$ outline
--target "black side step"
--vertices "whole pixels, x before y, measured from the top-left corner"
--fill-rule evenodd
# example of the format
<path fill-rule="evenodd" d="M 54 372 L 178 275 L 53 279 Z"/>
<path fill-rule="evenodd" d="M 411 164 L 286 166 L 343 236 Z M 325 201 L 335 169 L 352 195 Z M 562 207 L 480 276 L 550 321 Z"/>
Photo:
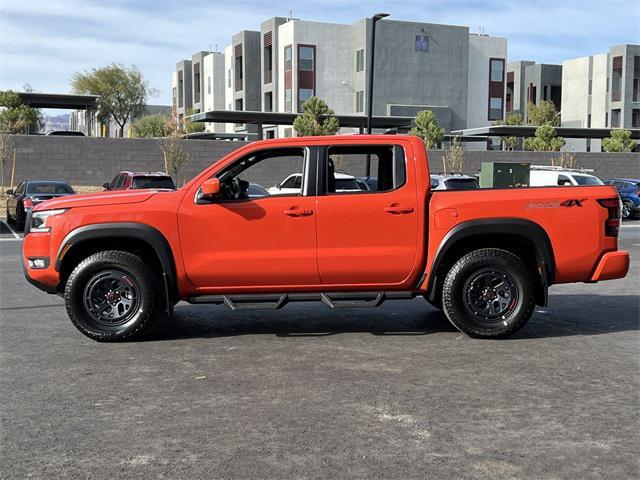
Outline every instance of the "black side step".
<path fill-rule="evenodd" d="M 308 293 L 272 294 L 209 295 L 190 296 L 186 301 L 193 304 L 211 304 L 224 305 L 233 310 L 256 309 L 280 309 L 290 302 L 299 302 L 320 301 L 331 309 L 350 307 L 378 307 L 387 300 L 402 299 L 410 299 L 416 297 L 419 293 L 408 291 L 400 291 L 396 292 L 342 292 Z"/>

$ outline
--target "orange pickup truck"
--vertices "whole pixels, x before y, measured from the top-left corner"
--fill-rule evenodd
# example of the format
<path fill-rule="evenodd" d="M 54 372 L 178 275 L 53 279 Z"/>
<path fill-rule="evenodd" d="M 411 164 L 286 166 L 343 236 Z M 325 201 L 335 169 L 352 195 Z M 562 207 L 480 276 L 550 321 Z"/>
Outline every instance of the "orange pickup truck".
<path fill-rule="evenodd" d="M 549 285 L 572 282 L 593 282 L 624 277 L 629 267 L 629 253 L 617 250 L 621 202 L 612 186 L 554 187 L 431 192 L 427 155 L 422 141 L 413 136 L 359 135 L 355 136 L 307 137 L 260 141 L 246 145 L 216 162 L 177 191 L 147 190 L 96 193 L 51 200 L 38 205 L 28 218 L 23 246 L 23 262 L 27 280 L 46 292 L 62 294 L 72 323 L 84 334 L 99 341 L 116 341 L 141 335 L 162 313 L 170 315 L 176 302 L 224 304 L 232 309 L 255 308 L 281 308 L 289 302 L 318 300 L 330 307 L 377 306 L 386 301 L 421 297 L 443 311 L 455 327 L 473 337 L 504 337 L 525 326 L 536 305 L 546 305 Z"/>

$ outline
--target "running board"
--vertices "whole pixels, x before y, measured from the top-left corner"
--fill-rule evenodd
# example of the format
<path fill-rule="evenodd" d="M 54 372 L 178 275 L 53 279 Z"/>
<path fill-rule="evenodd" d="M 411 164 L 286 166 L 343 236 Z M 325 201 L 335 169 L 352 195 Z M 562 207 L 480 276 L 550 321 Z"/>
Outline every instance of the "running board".
<path fill-rule="evenodd" d="M 290 302 L 304 302 L 319 301 L 330 308 L 367 307 L 375 308 L 383 304 L 386 300 L 409 299 L 416 297 L 419 293 L 400 291 L 398 292 L 354 292 L 306 293 L 272 294 L 213 295 L 200 295 L 187 298 L 187 302 L 193 304 L 209 304 L 224 305 L 233 310 L 258 309 L 280 309 Z"/>

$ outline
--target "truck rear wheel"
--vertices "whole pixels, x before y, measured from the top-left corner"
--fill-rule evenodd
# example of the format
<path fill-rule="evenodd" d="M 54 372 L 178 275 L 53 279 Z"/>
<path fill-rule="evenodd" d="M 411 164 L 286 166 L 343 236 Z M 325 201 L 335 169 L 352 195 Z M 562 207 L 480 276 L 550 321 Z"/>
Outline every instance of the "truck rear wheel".
<path fill-rule="evenodd" d="M 71 320 L 78 330 L 88 337 L 98 341 L 118 341 L 137 337 L 151 327 L 162 310 L 162 290 L 156 275 L 138 256 L 124 251 L 102 251 L 89 256 L 78 264 L 68 278 L 64 295 L 67 312 Z"/>
<path fill-rule="evenodd" d="M 454 264 L 445 278 L 442 295 L 443 309 L 447 317 L 456 328 L 470 336 L 477 338 L 494 338 L 505 337 L 514 333 L 525 325 L 534 311 L 534 286 L 531 272 L 519 257 L 506 250 L 487 248 L 473 251 L 465 255 Z"/>

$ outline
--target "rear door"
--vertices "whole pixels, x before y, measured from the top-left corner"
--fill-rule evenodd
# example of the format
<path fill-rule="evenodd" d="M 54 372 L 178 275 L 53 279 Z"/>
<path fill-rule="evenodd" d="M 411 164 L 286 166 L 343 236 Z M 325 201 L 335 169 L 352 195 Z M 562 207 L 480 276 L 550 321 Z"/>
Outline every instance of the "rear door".
<path fill-rule="evenodd" d="M 320 180 L 317 204 L 318 262 L 321 281 L 324 285 L 347 286 L 369 285 L 392 286 L 405 283 L 412 272 L 416 261 L 418 234 L 418 208 L 414 164 L 412 160 L 414 156 L 409 143 L 395 143 L 346 146 L 328 146 L 321 149 L 318 176 Z M 355 176 L 377 176 L 377 189 L 365 191 L 360 190 L 340 191 L 336 188 L 335 173 L 342 173 Z M 366 171 L 366 163 L 370 163 L 370 172 Z"/>

